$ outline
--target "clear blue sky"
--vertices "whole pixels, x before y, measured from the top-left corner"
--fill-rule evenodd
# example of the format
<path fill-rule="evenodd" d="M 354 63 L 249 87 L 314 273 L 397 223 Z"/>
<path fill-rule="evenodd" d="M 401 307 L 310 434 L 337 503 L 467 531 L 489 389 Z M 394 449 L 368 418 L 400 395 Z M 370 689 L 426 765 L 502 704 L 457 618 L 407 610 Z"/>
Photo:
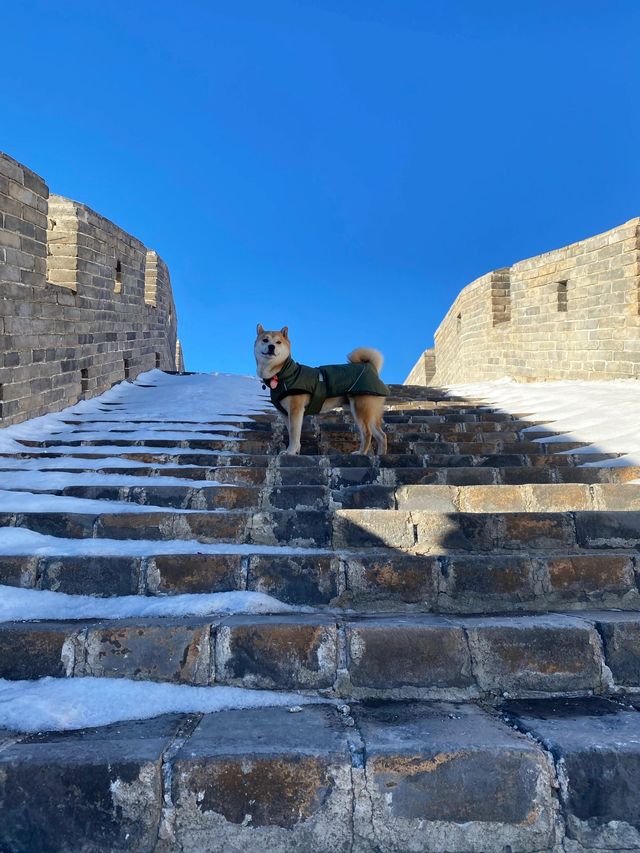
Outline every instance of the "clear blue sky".
<path fill-rule="evenodd" d="M 355 345 L 377 345 L 386 355 L 385 379 L 402 381 L 461 287 L 484 272 L 607 229 L 640 213 L 640 143 L 639 76 L 640 2 L 636 0 L 481 0 L 431 2 L 427 0 L 173 0 L 81 0 L 17 0 L 2 6 L 1 148 L 42 175 L 54 191 L 85 202 L 156 249 L 170 264 L 188 369 L 253 373 L 252 344 L 256 324 L 290 327 L 296 358 L 310 364 L 337 362 Z"/>

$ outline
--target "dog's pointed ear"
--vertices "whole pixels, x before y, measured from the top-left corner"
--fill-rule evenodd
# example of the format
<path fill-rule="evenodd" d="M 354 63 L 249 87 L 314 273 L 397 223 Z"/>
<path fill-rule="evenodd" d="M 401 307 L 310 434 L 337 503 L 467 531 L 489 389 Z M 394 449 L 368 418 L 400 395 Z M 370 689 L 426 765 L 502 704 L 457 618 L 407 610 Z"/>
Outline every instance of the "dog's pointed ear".
<path fill-rule="evenodd" d="M 281 329 L 281 333 L 284 338 L 288 339 L 288 326 L 286 326 Z"/>
<path fill-rule="evenodd" d="M 265 330 L 261 323 L 259 323 L 258 322 L 256 331 L 258 336 L 263 334 Z"/>

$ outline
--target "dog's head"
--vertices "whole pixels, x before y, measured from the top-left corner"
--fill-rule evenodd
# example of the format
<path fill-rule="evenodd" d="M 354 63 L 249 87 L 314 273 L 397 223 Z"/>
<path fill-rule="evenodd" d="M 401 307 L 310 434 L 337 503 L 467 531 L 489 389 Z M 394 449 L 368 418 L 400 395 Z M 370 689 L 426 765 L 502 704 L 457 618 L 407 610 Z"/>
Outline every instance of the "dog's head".
<path fill-rule="evenodd" d="M 254 353 L 256 360 L 258 375 L 262 378 L 269 378 L 274 375 L 289 357 L 291 352 L 291 346 L 288 334 L 288 327 L 284 327 L 278 331 L 269 331 L 264 329 L 262 325 L 258 323 L 256 339 L 254 345 Z"/>

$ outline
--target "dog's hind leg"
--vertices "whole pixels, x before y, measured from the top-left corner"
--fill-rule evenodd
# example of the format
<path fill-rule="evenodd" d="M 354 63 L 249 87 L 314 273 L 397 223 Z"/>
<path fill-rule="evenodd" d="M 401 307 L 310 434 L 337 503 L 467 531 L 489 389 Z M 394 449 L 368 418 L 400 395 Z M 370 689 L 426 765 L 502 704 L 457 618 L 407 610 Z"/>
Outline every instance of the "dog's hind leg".
<path fill-rule="evenodd" d="M 352 414 L 360 434 L 360 446 L 353 454 L 363 455 L 368 454 L 370 449 L 372 436 L 371 431 L 370 420 L 367 409 L 365 397 L 360 395 L 349 398 L 349 401 Z"/>
<path fill-rule="evenodd" d="M 376 441 L 376 455 L 387 454 L 387 438 L 382 426 L 382 414 L 381 414 L 372 425 L 371 428 Z"/>
<path fill-rule="evenodd" d="M 361 435 L 361 446 L 357 453 L 368 453 L 371 445 L 372 433 L 375 438 L 377 456 L 387 451 L 387 439 L 382 426 L 382 420 L 384 409 L 384 397 L 369 395 L 358 395 L 350 398 L 351 409 Z"/>

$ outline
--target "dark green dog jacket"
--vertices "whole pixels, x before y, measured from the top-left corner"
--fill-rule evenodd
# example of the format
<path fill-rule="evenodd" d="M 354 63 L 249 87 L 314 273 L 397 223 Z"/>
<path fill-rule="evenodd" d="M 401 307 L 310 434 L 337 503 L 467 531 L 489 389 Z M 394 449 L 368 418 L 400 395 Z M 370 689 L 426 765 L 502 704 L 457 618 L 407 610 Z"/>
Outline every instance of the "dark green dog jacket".
<path fill-rule="evenodd" d="M 318 414 L 327 398 L 359 395 L 363 394 L 381 396 L 389 396 L 389 388 L 381 381 L 374 366 L 369 363 L 351 363 L 340 365 L 329 365 L 312 368 L 298 363 L 289 358 L 275 377 L 277 384 L 275 388 L 270 388 L 270 400 L 278 410 L 287 414 L 281 403 L 282 399 L 290 395 L 306 393 L 311 395 L 311 399 L 305 410 L 305 414 Z M 264 380 L 268 386 L 274 380 Z"/>

